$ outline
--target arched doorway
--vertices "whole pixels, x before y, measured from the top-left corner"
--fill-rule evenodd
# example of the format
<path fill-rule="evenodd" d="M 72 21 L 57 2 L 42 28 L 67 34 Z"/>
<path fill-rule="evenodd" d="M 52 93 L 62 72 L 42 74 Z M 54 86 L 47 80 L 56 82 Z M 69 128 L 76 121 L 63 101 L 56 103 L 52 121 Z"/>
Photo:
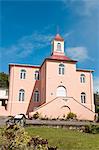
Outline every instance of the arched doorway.
<path fill-rule="evenodd" d="M 57 89 L 56 93 L 56 97 L 66 97 L 66 88 L 63 86 L 59 86 Z"/>

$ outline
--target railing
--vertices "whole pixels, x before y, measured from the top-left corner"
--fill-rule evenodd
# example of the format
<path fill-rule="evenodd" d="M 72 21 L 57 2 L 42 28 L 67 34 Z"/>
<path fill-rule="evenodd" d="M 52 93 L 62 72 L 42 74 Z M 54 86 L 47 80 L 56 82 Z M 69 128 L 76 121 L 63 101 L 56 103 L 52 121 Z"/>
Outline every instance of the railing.
<path fill-rule="evenodd" d="M 57 97 L 52 100 L 46 103 L 45 103 L 39 107 L 34 110 L 36 111 L 41 108 L 47 105 L 55 100 L 60 98 L 65 101 L 68 101 L 68 99 L 72 99 L 77 103 L 84 107 L 88 110 L 94 113 L 94 111 L 93 111 L 86 106 L 81 103 L 78 101 L 73 97 Z"/>
<path fill-rule="evenodd" d="M 90 111 L 94 113 L 94 111 L 93 111 L 86 106 L 81 103 L 74 98 L 72 97 L 65 97 L 63 100 L 67 101 L 68 99 L 72 99 L 76 102 Z M 66 98 L 66 99 L 65 100 L 65 98 Z"/>

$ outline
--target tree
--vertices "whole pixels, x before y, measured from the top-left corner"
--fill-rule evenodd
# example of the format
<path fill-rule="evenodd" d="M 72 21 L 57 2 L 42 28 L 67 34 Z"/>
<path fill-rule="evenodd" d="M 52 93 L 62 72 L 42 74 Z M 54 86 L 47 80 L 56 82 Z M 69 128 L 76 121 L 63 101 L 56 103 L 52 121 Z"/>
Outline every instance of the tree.
<path fill-rule="evenodd" d="M 95 92 L 97 93 L 94 93 L 94 99 L 95 103 L 96 113 L 99 113 L 99 92 Z"/>
<path fill-rule="evenodd" d="M 8 88 L 9 87 L 9 83 L 8 78 L 9 77 L 8 74 L 7 74 L 3 72 L 1 72 L 0 75 L 0 88 Z"/>

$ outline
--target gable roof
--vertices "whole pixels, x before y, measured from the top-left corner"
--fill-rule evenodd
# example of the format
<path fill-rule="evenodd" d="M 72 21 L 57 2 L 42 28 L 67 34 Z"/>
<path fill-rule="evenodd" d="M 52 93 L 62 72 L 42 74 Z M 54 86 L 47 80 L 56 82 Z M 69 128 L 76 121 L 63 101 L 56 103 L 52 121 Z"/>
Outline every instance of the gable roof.
<path fill-rule="evenodd" d="M 49 57 L 52 59 L 56 59 L 63 60 L 68 60 L 66 61 L 70 60 L 68 61 L 74 61 L 68 57 L 64 55 L 53 55 Z"/>
<path fill-rule="evenodd" d="M 64 39 L 58 34 L 57 33 L 54 39 L 54 40 L 59 41 L 64 41 Z"/>

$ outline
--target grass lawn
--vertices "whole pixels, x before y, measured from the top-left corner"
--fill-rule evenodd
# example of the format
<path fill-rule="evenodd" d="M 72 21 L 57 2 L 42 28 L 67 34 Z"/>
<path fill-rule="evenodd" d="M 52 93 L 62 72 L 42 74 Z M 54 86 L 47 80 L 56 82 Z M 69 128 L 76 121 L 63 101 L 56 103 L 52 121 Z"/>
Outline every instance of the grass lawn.
<path fill-rule="evenodd" d="M 37 136 L 37 135 L 45 139 L 48 139 L 49 145 L 52 146 L 57 146 L 59 150 L 99 150 L 99 134 L 94 134 L 80 133 L 79 131 L 75 130 L 70 130 L 62 128 L 41 127 L 37 127 L 29 126 L 30 127 L 26 127 L 25 129 L 31 137 L 32 136 Z M 1 134 L 2 128 L 0 128 L 0 136 Z"/>
<path fill-rule="evenodd" d="M 42 137 L 43 138 L 48 139 L 49 144 L 52 146 L 56 146 L 61 150 L 99 150 L 99 134 L 93 134 L 81 133 L 78 131 L 74 131 L 61 128 L 56 128 L 40 127 L 26 127 L 26 131 L 30 134 L 28 135 L 34 136 L 38 135 Z"/>

